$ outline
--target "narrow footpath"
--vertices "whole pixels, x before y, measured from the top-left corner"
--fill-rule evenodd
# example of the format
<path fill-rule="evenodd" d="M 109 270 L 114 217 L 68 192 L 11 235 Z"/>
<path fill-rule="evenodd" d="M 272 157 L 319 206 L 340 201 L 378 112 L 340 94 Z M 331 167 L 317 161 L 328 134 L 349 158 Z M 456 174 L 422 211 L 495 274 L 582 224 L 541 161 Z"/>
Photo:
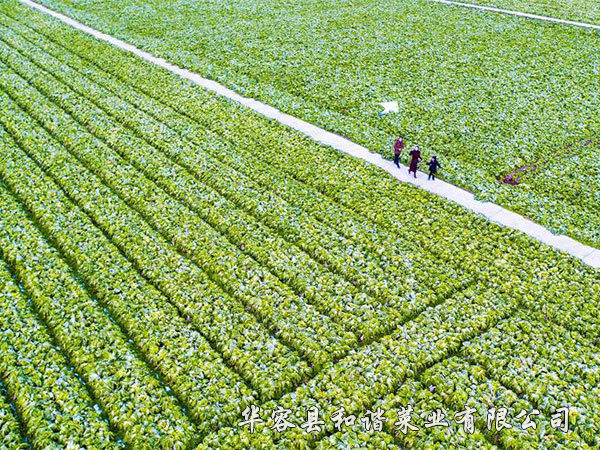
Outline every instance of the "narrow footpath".
<path fill-rule="evenodd" d="M 600 30 L 600 25 L 562 19 L 546 16 L 499 8 L 455 1 L 449 0 L 426 0 L 429 1 L 454 6 L 481 10 L 483 11 L 499 13 L 532 19 L 557 23 L 565 25 Z"/>

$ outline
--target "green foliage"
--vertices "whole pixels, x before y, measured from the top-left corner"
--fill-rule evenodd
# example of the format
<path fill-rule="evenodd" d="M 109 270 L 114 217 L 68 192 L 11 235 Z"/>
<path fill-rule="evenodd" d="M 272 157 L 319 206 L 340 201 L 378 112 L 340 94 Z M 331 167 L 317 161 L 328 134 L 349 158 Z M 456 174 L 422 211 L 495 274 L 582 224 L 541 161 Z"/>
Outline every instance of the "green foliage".
<path fill-rule="evenodd" d="M 30 439 L 55 439 L 61 443 L 99 439 L 107 446 L 122 443 L 107 430 L 108 425 L 131 448 L 433 448 L 585 448 L 598 446 L 597 356 L 599 273 L 518 233 L 494 225 L 456 205 L 396 181 L 370 165 L 324 147 L 139 60 L 8 1 L 0 5 L 0 203 L 0 254 L 5 262 L 0 343 L 10 356 L 0 361 L 0 372 L 19 414 L 0 404 L 0 428 L 21 431 Z M 420 412 L 442 407 L 450 417 L 468 404 L 481 411 L 494 400 L 510 406 L 541 409 L 546 416 L 563 401 L 574 407 L 573 432 L 562 436 L 547 426 L 536 435 L 518 430 L 490 433 L 480 420 L 468 437 L 459 427 L 401 434 L 393 426 L 399 409 L 409 404 Z M 356 416 L 379 406 L 387 412 L 383 431 L 336 430 L 327 418 L 341 406 Z M 294 423 L 304 422 L 307 406 L 318 406 L 327 424 L 314 436 L 296 429 L 275 433 L 270 413 L 279 406 L 291 409 Z M 260 405 L 265 421 L 254 434 L 237 424 L 249 404 Z M 30 355 L 47 378 L 16 361 L 20 355 Z M 59 425 L 53 429 L 50 418 L 61 404 L 58 398 L 66 400 Z M 29 369 L 35 375 L 26 381 L 18 376 Z M 52 385 L 59 374 L 69 383 Z M 28 410 L 32 398 L 39 410 Z M 98 403 L 103 416 L 89 406 Z"/>
<path fill-rule="evenodd" d="M 28 446 L 21 436 L 19 423 L 14 411 L 5 396 L 5 388 L 0 383 L 0 433 L 2 437 L 2 440 L 0 448 L 5 449 L 24 450 L 28 448 Z"/>
<path fill-rule="evenodd" d="M 0 338 L 0 371 L 5 385 L 15 400 L 15 405 L 30 432 L 29 436 L 35 448 L 46 448 L 54 446 L 71 446 L 92 447 L 101 449 L 118 448 L 114 437 L 108 428 L 108 424 L 103 420 L 81 382 L 69 366 L 63 354 L 54 346 L 50 337 L 13 280 L 5 264 L 0 261 L 0 329 L 4 330 Z"/>

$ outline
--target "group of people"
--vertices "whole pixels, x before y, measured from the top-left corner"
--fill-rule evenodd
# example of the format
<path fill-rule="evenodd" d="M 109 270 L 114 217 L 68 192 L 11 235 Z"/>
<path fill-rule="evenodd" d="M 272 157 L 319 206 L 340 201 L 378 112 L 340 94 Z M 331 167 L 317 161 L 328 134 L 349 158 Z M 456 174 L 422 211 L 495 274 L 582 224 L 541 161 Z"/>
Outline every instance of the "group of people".
<path fill-rule="evenodd" d="M 409 167 L 409 175 L 413 172 L 415 179 L 419 163 L 422 159 L 420 149 L 418 145 L 414 145 L 409 154 L 411 161 Z M 401 135 L 394 141 L 394 164 L 400 169 L 399 160 L 401 153 L 405 146 L 404 139 Z M 428 180 L 435 180 L 435 176 L 441 165 L 438 161 L 436 156 L 433 156 L 428 163 L 429 169 L 429 173 Z"/>

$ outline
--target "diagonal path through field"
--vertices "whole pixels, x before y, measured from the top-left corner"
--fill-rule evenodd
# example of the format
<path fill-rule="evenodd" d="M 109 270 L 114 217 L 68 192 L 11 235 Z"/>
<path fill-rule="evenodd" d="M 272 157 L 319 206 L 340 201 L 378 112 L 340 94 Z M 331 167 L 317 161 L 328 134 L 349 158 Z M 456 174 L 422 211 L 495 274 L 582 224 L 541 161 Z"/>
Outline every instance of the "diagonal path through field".
<path fill-rule="evenodd" d="M 384 170 L 400 181 L 410 183 L 438 196 L 446 198 L 503 226 L 520 231 L 551 247 L 565 252 L 581 260 L 589 266 L 600 268 L 600 250 L 581 243 L 567 236 L 555 235 L 546 228 L 511 211 L 494 204 L 476 200 L 473 194 L 458 187 L 440 180 L 428 182 L 422 172 L 418 178 L 409 177 L 405 168 L 399 169 L 390 161 L 343 137 L 325 130 L 295 117 L 284 113 L 275 108 L 253 99 L 244 97 L 216 82 L 202 77 L 195 73 L 177 66 L 121 40 L 96 30 L 66 16 L 29 0 L 18 0 L 22 3 L 36 9 L 96 38 L 129 52 L 188 80 L 199 86 L 239 103 L 266 117 L 294 129 L 323 144 L 370 163 Z M 600 26 L 586 24 L 588 27 L 600 29 Z M 515 13 L 516 15 L 535 16 L 524 13 Z M 447 3 L 455 3 L 445 0 L 432 0 Z M 558 19 L 552 19 L 559 22 L 571 22 Z M 477 7 L 483 9 L 491 9 L 488 7 Z"/>
<path fill-rule="evenodd" d="M 494 12 L 532 19 L 557 23 L 565 25 L 587 28 L 592 29 L 600 30 L 600 25 L 576 21 L 568 20 L 552 17 L 505 9 L 468 3 L 460 2 L 449 0 L 428 0 L 428 1 L 440 3 L 453 6 L 463 7 L 476 9 L 489 12 Z"/>

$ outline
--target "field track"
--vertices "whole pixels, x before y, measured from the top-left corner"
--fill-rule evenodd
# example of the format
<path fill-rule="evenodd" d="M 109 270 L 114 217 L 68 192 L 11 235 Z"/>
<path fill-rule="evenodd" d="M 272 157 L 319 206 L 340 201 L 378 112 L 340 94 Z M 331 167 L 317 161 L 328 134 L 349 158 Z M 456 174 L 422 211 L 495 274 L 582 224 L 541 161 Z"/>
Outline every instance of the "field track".
<path fill-rule="evenodd" d="M 428 0 L 430 1 L 455 6 L 478 9 L 483 11 L 499 13 L 532 19 L 551 22 L 571 26 L 600 30 L 600 25 L 592 24 L 583 22 L 568 20 L 546 16 L 499 8 L 468 3 L 458 2 L 450 0 Z"/>

